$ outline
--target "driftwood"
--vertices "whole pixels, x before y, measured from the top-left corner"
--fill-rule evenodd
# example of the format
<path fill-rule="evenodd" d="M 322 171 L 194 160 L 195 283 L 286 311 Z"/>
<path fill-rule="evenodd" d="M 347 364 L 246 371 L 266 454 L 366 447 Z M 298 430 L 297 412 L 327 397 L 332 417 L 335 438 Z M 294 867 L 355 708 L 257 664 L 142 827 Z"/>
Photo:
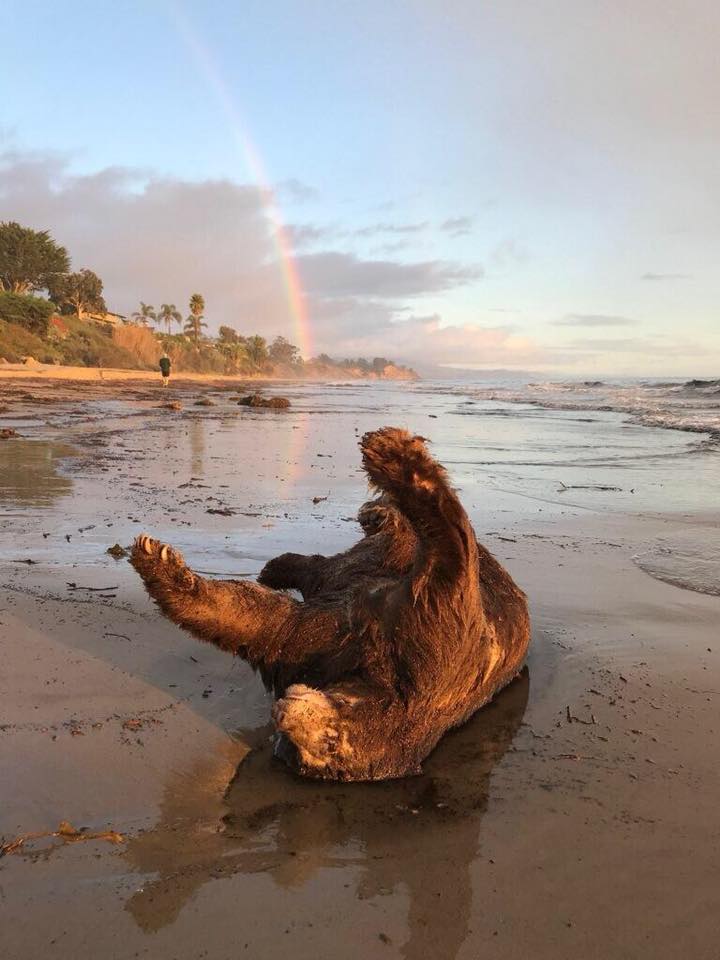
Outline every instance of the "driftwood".
<path fill-rule="evenodd" d="M 564 492 L 567 490 L 592 490 L 601 491 L 622 492 L 622 488 L 616 486 L 604 485 L 567 485 L 560 481 L 559 480 L 560 486 L 557 492 Z"/>

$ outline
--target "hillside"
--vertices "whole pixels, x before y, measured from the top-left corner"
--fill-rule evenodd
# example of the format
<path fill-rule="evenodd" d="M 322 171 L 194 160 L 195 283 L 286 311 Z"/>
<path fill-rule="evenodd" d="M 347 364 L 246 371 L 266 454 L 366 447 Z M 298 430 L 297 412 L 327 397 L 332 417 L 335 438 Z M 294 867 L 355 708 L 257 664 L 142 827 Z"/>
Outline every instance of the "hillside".
<path fill-rule="evenodd" d="M 142 361 L 135 351 L 126 349 L 104 330 L 96 324 L 82 321 L 75 317 L 52 318 L 48 335 L 43 337 L 17 324 L 0 319 L 0 358 L 10 363 L 19 363 L 30 357 L 41 363 L 86 366 L 116 367 L 122 369 L 146 369 L 150 364 Z"/>
<path fill-rule="evenodd" d="M 125 324 L 116 326 L 80 319 L 76 316 L 54 316 L 50 317 L 46 334 L 40 335 L 19 324 L 0 319 L 0 362 L 16 364 L 34 360 L 40 363 L 136 370 L 156 369 L 160 357 L 165 350 L 172 360 L 174 374 L 194 373 L 322 380 L 342 379 L 417 380 L 417 374 L 411 369 L 380 358 L 371 362 L 364 359 L 335 361 L 326 355 L 304 361 L 295 352 L 291 361 L 278 361 L 272 357 L 272 345 L 253 360 L 238 342 L 231 345 L 218 339 L 201 338 L 197 343 L 185 335 L 163 335 L 141 325 Z"/>

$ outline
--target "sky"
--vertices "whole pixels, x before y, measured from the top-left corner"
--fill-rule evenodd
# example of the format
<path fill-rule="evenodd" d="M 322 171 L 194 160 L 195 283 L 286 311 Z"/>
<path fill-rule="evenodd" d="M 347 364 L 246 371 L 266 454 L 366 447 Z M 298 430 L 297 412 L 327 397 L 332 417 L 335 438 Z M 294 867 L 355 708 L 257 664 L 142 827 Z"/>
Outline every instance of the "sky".
<path fill-rule="evenodd" d="M 174 302 L 184 310 L 193 291 L 204 294 L 209 332 L 226 323 L 247 334 L 286 335 L 307 355 L 387 356 L 423 369 L 510 369 L 574 375 L 720 375 L 720 57 L 720 5 L 713 0 L 448 0 L 249 0 L 231 5 L 217 0 L 118 0 L 114 3 L 5 1 L 3 55 L 0 61 L 0 218 L 50 232 L 71 254 L 74 269 L 93 268 L 103 279 L 109 309 L 129 315 L 143 302 Z"/>

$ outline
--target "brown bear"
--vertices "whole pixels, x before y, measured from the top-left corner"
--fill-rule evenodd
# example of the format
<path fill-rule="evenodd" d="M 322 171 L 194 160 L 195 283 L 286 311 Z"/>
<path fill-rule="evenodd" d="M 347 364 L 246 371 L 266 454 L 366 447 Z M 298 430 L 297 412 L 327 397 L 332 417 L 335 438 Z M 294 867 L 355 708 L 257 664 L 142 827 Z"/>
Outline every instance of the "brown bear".
<path fill-rule="evenodd" d="M 332 558 L 286 554 L 267 563 L 257 582 L 207 580 L 193 573 L 176 551 L 143 534 L 135 542 L 130 560 L 165 615 L 203 640 L 247 659 L 278 698 L 272 713 L 277 732 L 275 752 L 302 776 L 341 780 L 376 780 L 420 773 L 421 764 L 447 730 L 464 722 L 519 673 L 531 638 L 526 597 L 492 555 L 477 543 L 472 526 L 442 467 L 429 454 L 423 438 L 389 427 L 365 435 L 361 442 L 363 466 L 379 498 L 363 505 L 358 516 L 366 537 L 349 550 Z M 303 593 L 303 603 L 283 591 L 294 588 Z"/>

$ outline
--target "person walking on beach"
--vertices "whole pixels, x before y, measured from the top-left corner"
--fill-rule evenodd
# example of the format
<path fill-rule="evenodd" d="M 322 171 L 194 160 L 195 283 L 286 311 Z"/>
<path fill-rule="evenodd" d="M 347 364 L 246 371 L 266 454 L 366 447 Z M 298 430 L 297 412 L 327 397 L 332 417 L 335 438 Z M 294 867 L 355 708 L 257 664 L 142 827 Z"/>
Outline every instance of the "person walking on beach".
<path fill-rule="evenodd" d="M 169 385 L 170 372 L 171 368 L 171 361 L 167 353 L 165 351 L 159 361 L 159 366 L 161 373 L 163 386 L 166 387 Z"/>

